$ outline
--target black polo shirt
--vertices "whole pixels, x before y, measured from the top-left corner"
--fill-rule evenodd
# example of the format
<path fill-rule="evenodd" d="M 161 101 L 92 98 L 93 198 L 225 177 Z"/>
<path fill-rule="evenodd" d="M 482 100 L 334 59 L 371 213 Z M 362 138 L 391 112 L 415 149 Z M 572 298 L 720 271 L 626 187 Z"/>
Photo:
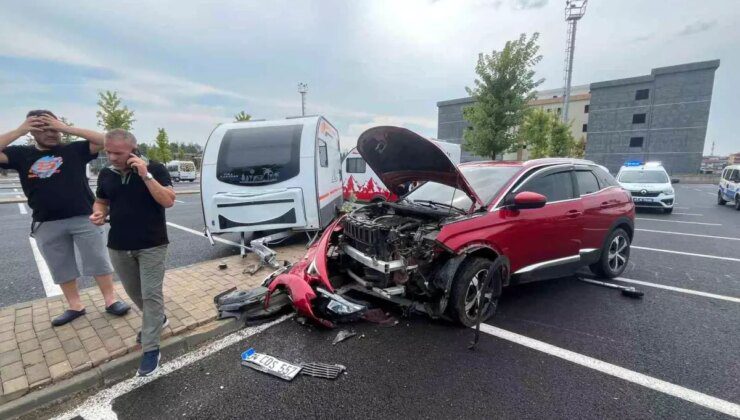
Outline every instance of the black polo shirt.
<path fill-rule="evenodd" d="M 76 141 L 66 145 L 60 145 L 47 150 L 39 150 L 34 146 L 10 146 L 1 151 L 8 157 L 8 163 L 0 166 L 18 171 L 22 188 L 28 200 L 28 205 L 33 210 L 32 219 L 39 222 L 59 220 L 77 216 L 87 216 L 91 214 L 94 197 L 86 176 L 86 164 L 97 157 L 97 154 L 90 154 L 90 141 Z"/>
<path fill-rule="evenodd" d="M 165 209 L 153 198 L 144 181 L 134 170 L 122 173 L 110 168 L 105 168 L 99 173 L 97 188 L 97 198 L 109 201 L 110 227 L 108 238 L 108 247 L 115 250 L 136 250 L 145 249 L 167 244 L 168 242 L 165 213 Z M 170 175 L 163 164 L 156 162 L 150 162 L 148 170 L 157 182 L 164 186 L 172 186 Z"/>

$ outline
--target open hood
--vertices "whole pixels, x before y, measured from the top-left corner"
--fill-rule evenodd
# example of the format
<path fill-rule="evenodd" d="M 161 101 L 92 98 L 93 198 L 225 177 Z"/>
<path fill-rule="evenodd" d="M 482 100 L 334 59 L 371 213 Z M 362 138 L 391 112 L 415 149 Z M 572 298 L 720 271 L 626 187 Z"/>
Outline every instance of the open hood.
<path fill-rule="evenodd" d="M 464 191 L 474 202 L 482 203 L 456 166 L 440 148 L 429 140 L 405 128 L 390 126 L 381 126 L 369 129 L 362 133 L 357 140 L 357 149 L 360 154 L 389 190 L 395 193 L 399 192 L 398 186 L 407 182 L 417 181 L 421 182 L 430 181 L 450 186 Z"/>

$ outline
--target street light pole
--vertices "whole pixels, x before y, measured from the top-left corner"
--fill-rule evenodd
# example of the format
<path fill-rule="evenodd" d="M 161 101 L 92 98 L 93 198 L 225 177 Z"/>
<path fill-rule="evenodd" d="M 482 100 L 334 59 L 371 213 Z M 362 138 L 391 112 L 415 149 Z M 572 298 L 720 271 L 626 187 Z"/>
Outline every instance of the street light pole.
<path fill-rule="evenodd" d="M 306 104 L 305 100 L 308 88 L 307 84 L 302 82 L 301 81 L 298 85 L 298 91 L 301 95 L 301 115 L 304 116 L 306 115 Z"/>

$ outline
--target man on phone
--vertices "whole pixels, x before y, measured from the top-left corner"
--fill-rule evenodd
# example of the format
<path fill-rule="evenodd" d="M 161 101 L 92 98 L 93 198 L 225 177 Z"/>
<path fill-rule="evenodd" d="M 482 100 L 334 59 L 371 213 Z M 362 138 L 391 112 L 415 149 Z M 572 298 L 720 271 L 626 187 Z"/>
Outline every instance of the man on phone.
<path fill-rule="evenodd" d="M 105 149 L 111 166 L 102 170 L 98 176 L 97 196 L 90 219 L 94 225 L 104 225 L 106 216 L 110 216 L 110 230 L 108 238 L 108 246 L 111 260 L 128 295 L 143 314 L 142 327 L 139 335 L 143 353 L 138 373 L 142 377 L 153 374 L 159 366 L 159 342 L 162 328 L 168 324 L 164 311 L 163 284 L 168 241 L 165 214 L 165 209 L 174 206 L 175 195 L 168 171 L 162 163 L 152 162 L 148 164 L 137 155 L 137 141 L 133 134 L 116 128 L 105 135 Z"/>
<path fill-rule="evenodd" d="M 130 308 L 126 303 L 116 300 L 113 285 L 112 267 L 108 256 L 104 249 L 104 232 L 102 228 L 90 225 L 87 219 L 92 212 L 93 196 L 86 175 L 86 164 L 96 158 L 103 145 L 104 135 L 94 131 L 68 126 L 48 110 L 36 110 L 28 112 L 25 122 L 16 129 L 0 136 L 0 166 L 18 171 L 20 182 L 32 212 L 31 234 L 49 268 L 53 282 L 59 285 L 70 308 L 51 322 L 53 326 L 63 325 L 85 314 L 85 308 L 80 299 L 76 282 L 80 274 L 76 263 L 75 246 L 81 261 L 84 275 L 94 276 L 104 298 L 107 312 L 120 316 L 126 314 Z M 14 141 L 28 133 L 34 138 L 34 145 L 8 146 Z M 60 133 L 65 133 L 85 139 L 62 146 Z"/>

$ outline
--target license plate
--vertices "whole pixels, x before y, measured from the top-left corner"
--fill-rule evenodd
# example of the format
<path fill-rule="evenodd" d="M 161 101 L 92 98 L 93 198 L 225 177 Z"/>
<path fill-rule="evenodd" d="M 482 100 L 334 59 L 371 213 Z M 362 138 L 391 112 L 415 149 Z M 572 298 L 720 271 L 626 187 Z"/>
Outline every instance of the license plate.
<path fill-rule="evenodd" d="M 637 202 L 651 202 L 654 200 L 651 198 L 634 198 L 634 201 Z"/>
<path fill-rule="evenodd" d="M 266 354 L 256 353 L 252 353 L 250 356 L 243 357 L 242 364 L 255 369 L 281 378 L 290 382 L 299 373 L 302 367 L 291 364 Z"/>

